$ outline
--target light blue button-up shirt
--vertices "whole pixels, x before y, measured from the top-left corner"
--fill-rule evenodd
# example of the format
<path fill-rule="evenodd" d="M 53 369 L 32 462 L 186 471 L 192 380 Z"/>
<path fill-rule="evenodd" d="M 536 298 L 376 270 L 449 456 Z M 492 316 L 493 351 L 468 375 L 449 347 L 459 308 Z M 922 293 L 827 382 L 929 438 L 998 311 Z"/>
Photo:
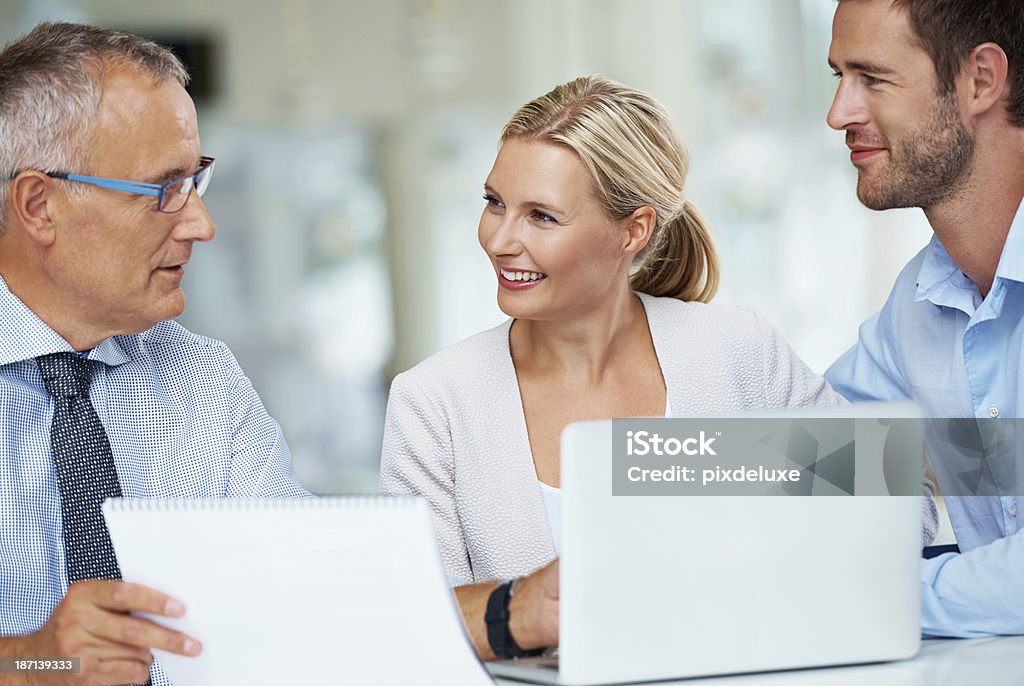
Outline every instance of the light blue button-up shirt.
<path fill-rule="evenodd" d="M 104 363 L 93 376 L 89 396 L 107 433 L 123 495 L 142 498 L 308 497 L 294 477 L 288 448 L 279 426 L 267 413 L 253 388 L 225 344 L 193 334 L 173 322 L 162 322 L 143 334 L 108 338 L 89 352 L 89 358 Z M 41 627 L 68 589 L 63 541 L 60 496 L 51 456 L 50 435 L 54 404 L 44 387 L 35 356 L 72 350 L 71 346 L 14 296 L 0 278 L 0 548 L 0 636 L 29 633 Z M 152 673 L 154 686 L 169 683 L 157 664 Z"/>
<path fill-rule="evenodd" d="M 1022 201 L 1010 228 L 990 292 L 983 298 L 974 283 L 962 273 L 936 237 L 902 270 L 883 309 L 861 326 L 858 344 L 841 357 L 824 375 L 834 388 L 852 401 L 914 399 L 929 417 L 982 419 L 970 423 L 986 454 L 1000 450 L 990 430 L 1002 419 L 1018 418 L 1024 407 L 1024 244 L 1024 205 Z M 929 635 L 972 637 L 986 634 L 1024 634 L 1024 500 L 1019 487 L 996 489 L 994 496 L 946 496 L 947 508 L 962 554 L 947 554 L 922 563 L 922 630 Z M 928 449 L 941 487 L 955 493 L 964 493 L 950 462 L 943 459 L 943 447 L 929 440 Z"/>

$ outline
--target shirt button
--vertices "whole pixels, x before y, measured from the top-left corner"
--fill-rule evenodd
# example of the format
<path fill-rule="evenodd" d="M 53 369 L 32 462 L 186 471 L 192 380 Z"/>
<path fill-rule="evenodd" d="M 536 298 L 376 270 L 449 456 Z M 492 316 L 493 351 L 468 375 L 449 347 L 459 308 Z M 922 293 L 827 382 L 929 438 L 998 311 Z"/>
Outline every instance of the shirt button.
<path fill-rule="evenodd" d="M 1017 505 L 1015 502 L 1010 505 L 1009 509 L 1010 515 L 1016 517 L 1017 515 Z"/>
<path fill-rule="evenodd" d="M 989 409 L 988 413 L 990 418 L 998 418 L 1000 413 L 998 407 L 993 404 Z"/>

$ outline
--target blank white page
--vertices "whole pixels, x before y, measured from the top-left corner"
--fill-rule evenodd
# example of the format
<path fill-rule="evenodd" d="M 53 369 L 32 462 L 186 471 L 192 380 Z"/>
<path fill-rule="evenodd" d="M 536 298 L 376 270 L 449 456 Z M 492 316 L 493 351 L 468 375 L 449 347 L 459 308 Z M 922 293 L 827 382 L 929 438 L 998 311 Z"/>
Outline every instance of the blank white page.
<path fill-rule="evenodd" d="M 201 656 L 189 658 L 158 651 L 156 655 L 170 677 L 180 686 L 227 684 L 434 684 L 452 686 L 493 683 L 469 642 L 442 568 L 426 503 L 416 498 L 341 497 L 310 500 L 184 500 L 110 499 L 102 508 L 124 579 L 163 591 L 185 602 L 186 614 L 182 619 L 150 618 L 195 637 L 204 644 Z"/>

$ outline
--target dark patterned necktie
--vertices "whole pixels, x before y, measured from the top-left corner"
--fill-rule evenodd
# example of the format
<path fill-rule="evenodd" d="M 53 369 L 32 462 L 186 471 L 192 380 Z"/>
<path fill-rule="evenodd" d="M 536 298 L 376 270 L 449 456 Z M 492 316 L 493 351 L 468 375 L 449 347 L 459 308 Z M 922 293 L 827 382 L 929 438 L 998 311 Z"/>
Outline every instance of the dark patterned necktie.
<path fill-rule="evenodd" d="M 122 495 L 108 438 L 89 398 L 89 388 L 95 364 L 73 353 L 56 353 L 36 358 L 47 392 L 53 397 L 55 406 L 51 432 L 51 448 L 60 493 L 68 584 L 85 579 L 121 579 L 120 572 L 100 507 L 105 499 Z"/>

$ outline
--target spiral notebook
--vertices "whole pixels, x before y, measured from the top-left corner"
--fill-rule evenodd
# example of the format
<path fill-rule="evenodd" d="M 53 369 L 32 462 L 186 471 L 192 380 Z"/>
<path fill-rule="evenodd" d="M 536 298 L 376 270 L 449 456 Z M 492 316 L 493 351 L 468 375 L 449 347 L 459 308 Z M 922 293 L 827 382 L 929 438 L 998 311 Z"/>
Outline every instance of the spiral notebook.
<path fill-rule="evenodd" d="M 309 500 L 187 500 L 109 499 L 102 506 L 124 579 L 153 587 L 184 601 L 188 614 L 181 619 L 151 618 L 160 623 L 183 631 L 204 642 L 201 656 L 189 658 L 157 651 L 156 656 L 172 680 L 180 686 L 236 684 L 405 684 L 472 685 L 493 683 L 470 645 L 442 569 L 427 505 L 417 498 L 338 497 Z"/>

